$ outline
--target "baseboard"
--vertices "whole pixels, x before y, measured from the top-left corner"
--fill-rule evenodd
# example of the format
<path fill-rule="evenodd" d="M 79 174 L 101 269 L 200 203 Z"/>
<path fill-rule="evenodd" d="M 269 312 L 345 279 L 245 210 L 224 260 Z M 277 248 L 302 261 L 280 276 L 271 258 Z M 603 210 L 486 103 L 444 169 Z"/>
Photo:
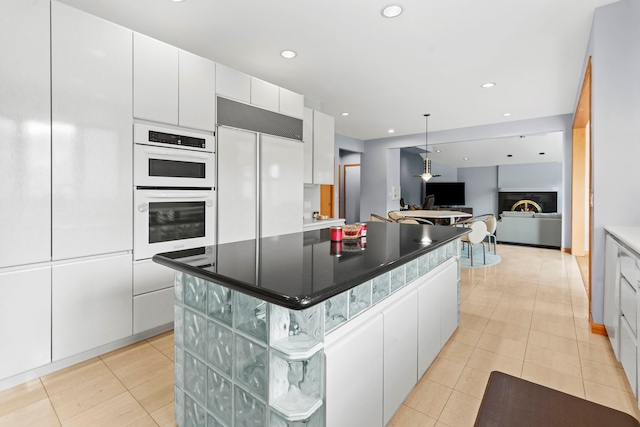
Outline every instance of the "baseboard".
<path fill-rule="evenodd" d="M 602 335 L 604 336 L 608 336 L 606 329 L 607 328 L 603 325 L 594 323 L 590 320 L 591 328 L 591 332 L 594 334 Z"/>
<path fill-rule="evenodd" d="M 569 253 L 570 255 L 571 251 L 571 248 L 561 248 L 561 251 L 567 253 Z"/>

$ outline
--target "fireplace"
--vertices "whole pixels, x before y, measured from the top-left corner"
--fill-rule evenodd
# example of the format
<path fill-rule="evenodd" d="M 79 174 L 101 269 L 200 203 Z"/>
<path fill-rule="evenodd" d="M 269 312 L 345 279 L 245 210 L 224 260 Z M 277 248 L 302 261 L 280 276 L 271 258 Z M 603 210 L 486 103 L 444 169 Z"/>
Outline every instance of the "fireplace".
<path fill-rule="evenodd" d="M 528 211 L 538 213 L 547 212 L 557 212 L 557 192 L 545 191 L 524 191 L 520 192 L 499 192 L 498 205 L 499 203 L 499 212 L 510 211 Z"/>

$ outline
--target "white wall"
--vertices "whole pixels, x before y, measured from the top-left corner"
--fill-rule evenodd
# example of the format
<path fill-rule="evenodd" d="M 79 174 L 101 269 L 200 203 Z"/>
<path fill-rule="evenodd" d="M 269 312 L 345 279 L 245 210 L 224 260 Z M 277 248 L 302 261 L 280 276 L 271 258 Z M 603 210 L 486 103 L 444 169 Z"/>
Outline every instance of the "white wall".
<path fill-rule="evenodd" d="M 592 182 L 594 195 L 593 228 L 591 247 L 592 263 L 592 297 L 591 310 L 593 323 L 603 324 L 603 306 L 605 243 L 604 227 L 610 225 L 640 225 L 640 200 L 638 196 L 638 160 L 640 156 L 640 140 L 637 124 L 640 114 L 640 24 L 640 0 L 623 0 L 596 9 L 586 58 L 592 54 L 592 106 L 591 113 L 592 135 Z"/>
<path fill-rule="evenodd" d="M 498 169 L 498 187 L 500 191 L 557 191 L 557 212 L 563 212 L 564 203 L 563 172 L 562 164 L 558 162 L 550 162 L 548 163 L 518 164 L 516 165 L 501 165 Z M 566 223 L 570 223 L 570 217 L 566 220 Z M 570 196 L 568 200 L 570 204 Z"/>

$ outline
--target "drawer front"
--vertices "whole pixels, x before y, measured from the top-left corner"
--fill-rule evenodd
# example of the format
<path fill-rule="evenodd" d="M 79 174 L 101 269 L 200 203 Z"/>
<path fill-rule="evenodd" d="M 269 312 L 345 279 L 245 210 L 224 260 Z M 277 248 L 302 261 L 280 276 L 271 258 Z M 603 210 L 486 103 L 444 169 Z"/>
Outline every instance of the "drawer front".
<path fill-rule="evenodd" d="M 620 344 L 620 360 L 631 387 L 637 397 L 637 345 L 630 328 L 630 327 L 623 315 L 620 322 L 621 341 Z"/>
<path fill-rule="evenodd" d="M 174 318 L 174 292 L 172 288 L 162 290 L 148 293 L 133 298 L 133 333 L 135 334 L 149 330 L 153 328 L 173 322 Z"/>
<path fill-rule="evenodd" d="M 619 253 L 620 261 L 620 267 L 621 275 L 626 278 L 631 285 L 636 289 L 638 285 L 637 281 L 638 281 L 636 266 L 636 258 L 632 254 L 621 248 Z"/>
<path fill-rule="evenodd" d="M 138 295 L 163 289 L 169 288 L 169 287 L 173 288 L 174 282 L 174 270 L 168 267 L 156 263 L 151 260 L 146 260 L 142 261 L 134 262 L 133 267 L 133 294 Z"/>
<path fill-rule="evenodd" d="M 637 333 L 637 302 L 636 289 L 624 278 L 620 278 L 620 301 L 621 311 L 628 323 L 635 337 Z"/>

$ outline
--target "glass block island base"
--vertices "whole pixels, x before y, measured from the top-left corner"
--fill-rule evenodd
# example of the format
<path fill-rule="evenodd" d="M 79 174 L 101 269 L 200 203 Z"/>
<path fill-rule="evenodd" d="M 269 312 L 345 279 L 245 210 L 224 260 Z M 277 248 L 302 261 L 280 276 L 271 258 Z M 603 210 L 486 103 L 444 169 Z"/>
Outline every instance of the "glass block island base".
<path fill-rule="evenodd" d="M 454 239 L 422 255 L 306 309 L 294 310 L 240 292 L 218 283 L 180 271 L 175 272 L 175 419 L 179 427 L 237 427 L 241 426 L 310 427 L 349 425 L 385 426 L 453 332 L 459 323 L 459 267 L 460 239 Z M 363 365 L 364 370 L 373 369 L 361 386 L 380 395 L 382 405 L 358 401 L 358 395 L 351 396 L 349 390 L 356 390 L 361 372 L 351 372 L 348 378 L 341 374 L 341 363 Z M 407 370 L 405 360 L 388 367 L 384 362 L 396 360 L 386 347 L 385 340 L 402 336 L 407 331 L 409 351 L 402 346 L 402 339 L 392 347 L 408 362 L 410 372 L 404 385 L 383 380 L 389 376 L 398 379 L 404 376 L 393 369 Z M 383 344 L 359 356 L 357 347 L 343 354 L 349 342 L 358 343 L 357 336 L 365 325 L 374 335 L 365 342 Z M 385 335 L 385 329 L 396 325 L 401 329 Z M 395 323 L 395 313 L 408 317 Z M 361 424 L 368 416 L 372 420 Z"/>

